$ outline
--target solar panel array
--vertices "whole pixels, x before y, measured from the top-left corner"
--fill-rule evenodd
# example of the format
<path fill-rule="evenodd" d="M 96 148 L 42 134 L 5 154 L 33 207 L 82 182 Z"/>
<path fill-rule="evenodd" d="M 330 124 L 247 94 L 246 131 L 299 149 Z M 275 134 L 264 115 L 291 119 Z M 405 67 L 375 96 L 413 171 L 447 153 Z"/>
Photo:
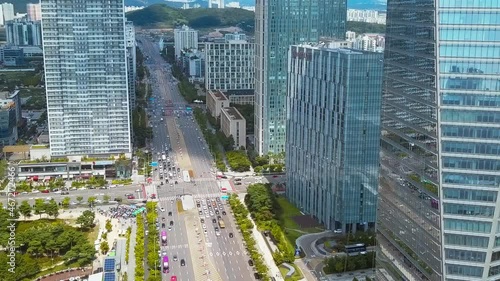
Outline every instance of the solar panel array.
<path fill-rule="evenodd" d="M 104 271 L 107 272 L 114 272 L 115 270 L 115 259 L 105 259 L 104 262 Z"/>
<path fill-rule="evenodd" d="M 107 272 L 103 274 L 105 275 L 104 276 L 103 281 L 116 281 L 116 276 L 114 272 Z"/>

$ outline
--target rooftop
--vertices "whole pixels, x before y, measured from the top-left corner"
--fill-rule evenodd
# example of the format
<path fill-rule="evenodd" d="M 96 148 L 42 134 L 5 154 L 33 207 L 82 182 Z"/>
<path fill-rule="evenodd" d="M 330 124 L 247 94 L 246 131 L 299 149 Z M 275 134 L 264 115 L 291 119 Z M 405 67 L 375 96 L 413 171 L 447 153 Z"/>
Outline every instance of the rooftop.
<path fill-rule="evenodd" d="M 227 100 L 227 97 L 219 90 L 213 90 L 209 91 L 212 96 L 216 99 L 222 101 Z"/>
<path fill-rule="evenodd" d="M 223 111 L 229 116 L 231 120 L 244 120 L 243 116 L 240 113 L 236 108 L 232 107 L 224 107 L 226 108 L 222 108 L 222 112 Z"/>

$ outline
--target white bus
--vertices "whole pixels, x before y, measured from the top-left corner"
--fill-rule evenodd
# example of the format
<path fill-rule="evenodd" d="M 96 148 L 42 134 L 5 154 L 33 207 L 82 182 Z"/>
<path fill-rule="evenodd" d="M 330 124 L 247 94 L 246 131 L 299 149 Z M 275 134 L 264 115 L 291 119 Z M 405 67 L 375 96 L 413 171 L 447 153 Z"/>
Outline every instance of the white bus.
<path fill-rule="evenodd" d="M 190 182 L 191 180 L 190 176 L 188 171 L 183 171 L 183 180 L 186 182 Z"/>

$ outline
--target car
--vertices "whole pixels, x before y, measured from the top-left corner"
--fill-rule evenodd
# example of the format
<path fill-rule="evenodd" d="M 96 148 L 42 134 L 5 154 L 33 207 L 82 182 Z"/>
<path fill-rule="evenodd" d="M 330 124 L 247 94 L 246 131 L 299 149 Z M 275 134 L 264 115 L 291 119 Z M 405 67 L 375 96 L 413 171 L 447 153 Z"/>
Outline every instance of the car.
<path fill-rule="evenodd" d="M 162 221 L 165 221 L 165 217 L 162 217 Z"/>
<path fill-rule="evenodd" d="M 161 213 L 162 212 L 165 212 L 166 211 L 165 208 L 161 207 L 163 208 L 160 208 Z"/>
<path fill-rule="evenodd" d="M 222 211 L 222 215 L 226 215 L 226 212 L 224 211 Z"/>
<path fill-rule="evenodd" d="M 235 181 L 241 181 L 243 179 L 239 178 L 236 178 Z"/>
<path fill-rule="evenodd" d="M 206 227 L 207 229 L 206 224 L 204 224 L 202 225 L 203 229 L 206 229 Z"/>
<path fill-rule="evenodd" d="M 336 234 L 341 234 L 343 232 L 342 229 L 335 229 L 334 232 Z"/>
<path fill-rule="evenodd" d="M 215 210 L 215 214 L 218 215 L 219 215 L 220 212 L 217 210 Z"/>
<path fill-rule="evenodd" d="M 185 264 L 186 264 L 184 259 L 181 259 L 180 264 L 181 266 L 185 266 Z"/>
<path fill-rule="evenodd" d="M 213 228 L 216 230 L 214 231 L 219 231 L 219 228 L 217 227 Z"/>
<path fill-rule="evenodd" d="M 128 198 L 126 199 L 134 199 L 136 198 L 132 195 L 130 195 L 126 197 Z"/>
<path fill-rule="evenodd" d="M 229 233 L 229 237 L 232 238 L 234 237 L 233 233 Z"/>
<path fill-rule="evenodd" d="M 203 212 L 201 211 L 199 211 L 199 215 L 203 215 Z"/>
<path fill-rule="evenodd" d="M 254 264 L 254 263 L 250 258 L 248 261 L 249 266 L 253 266 Z"/>
<path fill-rule="evenodd" d="M 173 258 L 174 261 L 177 261 L 178 259 L 177 255 L 174 255 Z"/>
<path fill-rule="evenodd" d="M 162 223 L 161 226 L 163 228 L 165 228 L 165 223 Z"/>
<path fill-rule="evenodd" d="M 217 220 L 216 219 L 212 219 L 212 223 L 217 223 Z"/>
<path fill-rule="evenodd" d="M 260 280 L 261 279 L 260 274 L 255 272 L 254 275 L 255 279 Z"/>
<path fill-rule="evenodd" d="M 174 275 L 175 276 L 171 276 L 170 281 L 177 281 L 177 277 Z"/>
<path fill-rule="evenodd" d="M 240 182 L 236 182 L 235 185 L 242 185 L 242 183 Z"/>
<path fill-rule="evenodd" d="M 178 181 L 175 181 L 175 184 L 178 184 Z"/>
<path fill-rule="evenodd" d="M 169 225 L 172 226 L 174 225 L 174 222 L 172 221 L 170 221 Z"/>
<path fill-rule="evenodd" d="M 202 223 L 204 223 L 205 222 L 203 218 L 201 218 L 200 221 Z"/>
<path fill-rule="evenodd" d="M 217 219 L 221 219 L 221 216 L 217 216 Z"/>
<path fill-rule="evenodd" d="M 46 189 L 41 191 L 43 193 L 50 193 L 50 190 Z"/>
<path fill-rule="evenodd" d="M 207 234 L 207 229 L 204 229 L 204 233 Z"/>

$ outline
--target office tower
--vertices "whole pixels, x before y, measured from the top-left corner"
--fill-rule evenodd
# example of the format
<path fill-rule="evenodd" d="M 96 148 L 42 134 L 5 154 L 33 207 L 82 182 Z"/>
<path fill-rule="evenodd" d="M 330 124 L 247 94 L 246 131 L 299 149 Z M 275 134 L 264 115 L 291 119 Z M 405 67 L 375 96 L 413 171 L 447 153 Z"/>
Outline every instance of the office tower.
<path fill-rule="evenodd" d="M 27 11 L 27 19 L 30 21 L 40 21 L 41 19 L 41 7 L 39 3 L 27 3 L 26 7 Z"/>
<path fill-rule="evenodd" d="M 19 90 L 12 92 L 4 91 L 0 91 L 0 143 L 2 146 L 9 145 L 13 145 L 17 142 L 18 138 L 18 130 L 17 128 L 21 121 L 21 102 L 19 92 Z"/>
<path fill-rule="evenodd" d="M 248 90 L 253 91 L 254 87 L 254 45 L 247 41 L 244 34 L 226 34 L 224 39 L 220 42 L 218 41 L 211 43 L 205 43 L 205 51 L 206 55 L 205 68 L 205 89 L 214 90 L 220 90 L 224 92 L 230 90 Z"/>
<path fill-rule="evenodd" d="M 331 48 L 327 45 L 295 45 L 290 47 L 287 107 L 287 139 L 286 143 L 287 197 L 303 212 L 316 218 L 329 229 L 342 229 L 348 232 L 374 228 L 376 219 L 379 164 L 381 95 L 382 82 L 383 54 L 356 50 Z"/>
<path fill-rule="evenodd" d="M 51 155 L 56 156 L 131 153 L 129 112 L 129 97 L 127 75 L 127 64 L 125 34 L 125 20 L 123 8 L 123 0 L 41 0 L 42 28 L 48 117 Z"/>
<path fill-rule="evenodd" d="M 198 31 L 190 28 L 185 25 L 178 29 L 174 29 L 174 39 L 175 57 L 176 59 L 180 58 L 182 50 L 198 49 Z"/>
<path fill-rule="evenodd" d="M 500 62 L 499 30 L 500 26 L 500 1 L 421 1 L 417 4 L 390 0 L 388 6 L 384 78 L 381 187 L 379 205 L 380 215 L 378 229 L 380 278 L 389 274 L 399 278 L 425 280 L 499 280 L 500 244 L 498 218 L 499 204 L 500 164 L 498 158 L 500 147 L 500 87 L 498 81 Z"/>
<path fill-rule="evenodd" d="M 260 155 L 270 152 L 277 153 L 285 151 L 287 75 L 288 50 L 290 45 L 312 42 L 317 42 L 321 36 L 345 39 L 346 0 L 257 0 L 255 8 L 255 113 L 255 148 Z"/>
<path fill-rule="evenodd" d="M 14 19 L 15 17 L 14 8 L 13 4 L 9 3 L 3 3 L 2 5 L 1 3 L 2 8 L 3 18 L 3 24 L 6 24 L 7 21 L 10 21 Z"/>
<path fill-rule="evenodd" d="M 136 49 L 135 30 L 133 22 L 127 21 L 125 25 L 125 32 L 127 55 L 127 63 L 128 85 L 129 99 L 130 109 L 131 113 L 136 106 L 136 90 L 135 85 L 137 72 L 136 63 Z"/>
<path fill-rule="evenodd" d="M 34 22 L 21 19 L 16 19 L 11 21 L 10 21 L 5 24 L 6 34 L 7 43 L 12 45 L 21 46 L 42 46 L 41 23 L 42 22 L 38 21 Z"/>

